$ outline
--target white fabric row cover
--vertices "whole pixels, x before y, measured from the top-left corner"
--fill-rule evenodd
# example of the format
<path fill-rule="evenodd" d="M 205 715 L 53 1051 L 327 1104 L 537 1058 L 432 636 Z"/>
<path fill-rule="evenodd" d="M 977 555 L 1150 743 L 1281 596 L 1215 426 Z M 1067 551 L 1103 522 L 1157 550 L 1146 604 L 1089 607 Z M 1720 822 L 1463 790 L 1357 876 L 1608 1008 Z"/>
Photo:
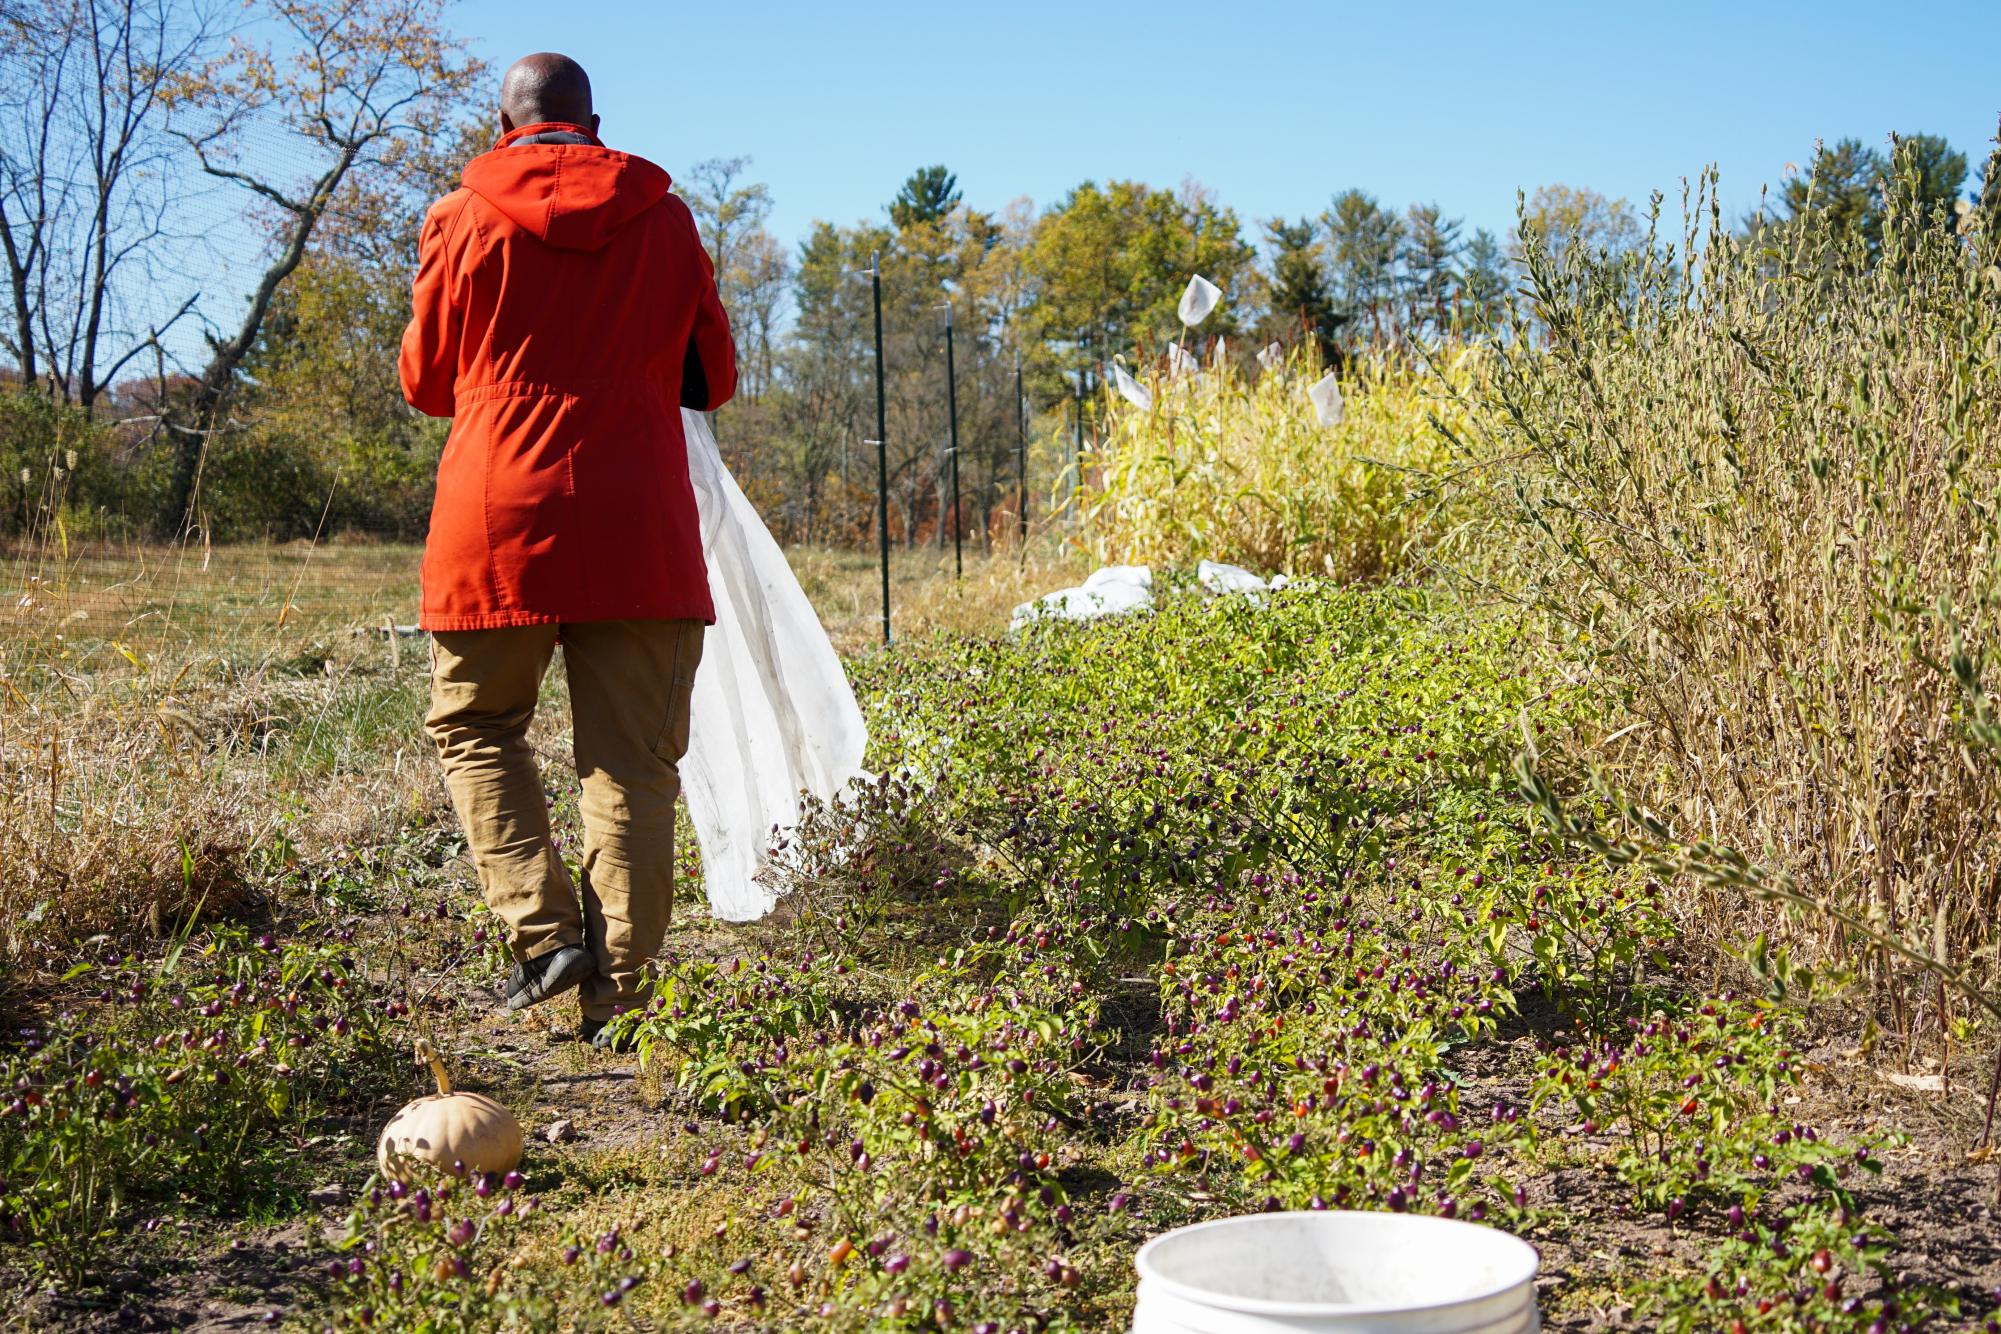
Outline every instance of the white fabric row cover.
<path fill-rule="evenodd" d="M 679 770 L 698 844 L 712 914 L 726 921 L 750 921 L 770 911 L 777 894 L 758 879 L 774 839 L 797 824 L 804 795 L 831 803 L 863 770 L 866 724 L 838 656 L 778 545 L 725 466 L 705 416 L 683 410 L 683 424 L 716 623 L 708 629 L 693 691 L 690 746 Z"/>
<path fill-rule="evenodd" d="M 1058 590 L 1016 607 L 1011 617 L 1010 631 L 1041 620 L 1083 621 L 1152 608 L 1152 570 L 1144 565 L 1117 565 L 1100 568 L 1080 586 Z M 1244 595 L 1260 600 L 1262 594 L 1286 587 L 1287 577 L 1281 574 L 1267 580 L 1239 566 L 1204 560 L 1198 565 L 1197 580 L 1206 591 L 1219 596 Z"/>
<path fill-rule="evenodd" d="M 1216 595 L 1241 594 L 1253 596 L 1283 588 L 1289 580 L 1282 573 L 1267 580 L 1241 567 L 1203 559 L 1198 565 L 1198 582 L 1207 590 Z"/>
<path fill-rule="evenodd" d="M 1081 586 L 1058 590 L 1014 609 L 1009 629 L 1016 630 L 1039 620 L 1081 621 L 1152 608 L 1153 602 L 1151 589 L 1152 573 L 1149 566 L 1119 565 L 1098 569 Z"/>

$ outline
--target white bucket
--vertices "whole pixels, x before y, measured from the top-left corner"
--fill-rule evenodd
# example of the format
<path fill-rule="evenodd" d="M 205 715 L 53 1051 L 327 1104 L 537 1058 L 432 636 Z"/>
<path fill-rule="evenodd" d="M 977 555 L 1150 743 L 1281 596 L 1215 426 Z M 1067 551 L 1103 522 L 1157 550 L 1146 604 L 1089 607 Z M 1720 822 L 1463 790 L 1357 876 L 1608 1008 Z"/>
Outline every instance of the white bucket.
<path fill-rule="evenodd" d="M 1137 1254 L 1138 1288 L 1133 1334 L 1532 1334 L 1540 1329 L 1534 1285 L 1539 1259 L 1533 1247 L 1511 1235 L 1479 1225 L 1427 1216 L 1353 1212 L 1292 1212 L 1236 1217 L 1177 1229 L 1150 1240 Z"/>

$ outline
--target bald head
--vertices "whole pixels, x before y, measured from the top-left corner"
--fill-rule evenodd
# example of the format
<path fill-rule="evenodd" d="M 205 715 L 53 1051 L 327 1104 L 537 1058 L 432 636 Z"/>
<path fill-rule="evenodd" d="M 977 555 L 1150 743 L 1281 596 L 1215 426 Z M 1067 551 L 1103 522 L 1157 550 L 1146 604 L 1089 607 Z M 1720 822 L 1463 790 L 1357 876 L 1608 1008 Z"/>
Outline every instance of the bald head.
<path fill-rule="evenodd" d="M 592 110 L 592 97 L 589 76 L 575 60 L 557 53 L 541 52 L 522 57 L 506 70 L 501 89 L 500 112 L 503 131 L 534 124 L 556 122 L 585 126 L 595 132 L 598 121 Z"/>

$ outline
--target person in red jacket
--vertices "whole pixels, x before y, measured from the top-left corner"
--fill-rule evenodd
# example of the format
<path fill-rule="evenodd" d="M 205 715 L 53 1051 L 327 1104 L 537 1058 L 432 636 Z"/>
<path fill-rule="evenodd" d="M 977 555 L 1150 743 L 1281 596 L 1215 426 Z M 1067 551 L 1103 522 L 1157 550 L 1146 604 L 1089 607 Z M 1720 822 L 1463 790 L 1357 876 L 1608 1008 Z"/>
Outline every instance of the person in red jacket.
<path fill-rule="evenodd" d="M 712 610 L 679 409 L 715 410 L 733 394 L 736 372 L 731 332 L 691 213 L 658 165 L 602 145 L 586 72 L 569 57 L 543 52 L 518 60 L 502 81 L 499 143 L 464 167 L 462 185 L 428 210 L 399 370 L 407 400 L 425 414 L 451 417 L 422 565 L 421 625 L 433 634 L 432 704 L 426 718 L 489 905 L 505 925 L 516 962 L 505 995 L 514 1010 L 580 987 L 584 1037 L 608 1046 L 606 1020 L 638 1000 L 643 970 L 661 943 L 671 909 L 677 765 L 687 747 L 690 692 Z M 561 644 L 570 694 L 585 841 L 577 886 L 552 841 L 548 805 L 527 731 L 556 645 Z"/>

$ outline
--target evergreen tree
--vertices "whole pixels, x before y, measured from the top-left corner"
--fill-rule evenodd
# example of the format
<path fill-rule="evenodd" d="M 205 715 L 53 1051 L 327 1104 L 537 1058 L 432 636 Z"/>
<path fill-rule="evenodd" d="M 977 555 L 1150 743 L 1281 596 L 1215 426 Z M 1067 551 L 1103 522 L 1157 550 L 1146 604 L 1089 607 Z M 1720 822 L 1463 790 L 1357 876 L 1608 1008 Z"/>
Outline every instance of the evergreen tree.
<path fill-rule="evenodd" d="M 942 163 L 921 168 L 911 175 L 888 206 L 892 220 L 899 231 L 907 230 L 914 225 L 937 222 L 948 216 L 961 200 L 961 194 L 956 185 L 956 177 Z"/>
<path fill-rule="evenodd" d="M 2001 264 L 2001 129 L 1997 129 L 1994 147 L 1986 165 L 1979 194 L 1974 199 L 1976 244 L 1984 264 Z"/>
<path fill-rule="evenodd" d="M 1407 211 L 1399 254 L 1403 268 L 1408 330 L 1415 332 L 1428 326 L 1435 335 L 1444 333 L 1450 318 L 1449 304 L 1455 285 L 1455 262 L 1462 246 L 1459 237 L 1461 220 L 1445 218 L 1438 204 L 1413 204 Z"/>
<path fill-rule="evenodd" d="M 1877 186 L 1884 167 L 1879 155 L 1855 139 L 1842 139 L 1832 146 L 1819 148 L 1809 170 L 1789 177 L 1781 186 L 1780 200 L 1788 222 L 1798 223 L 1811 214 L 1820 218 L 1837 234 L 1858 233 L 1868 236 L 1878 218 Z"/>
<path fill-rule="evenodd" d="M 1329 210 L 1321 218 L 1327 233 L 1338 311 L 1347 319 L 1367 318 L 1380 327 L 1382 308 L 1395 291 L 1398 253 L 1403 224 L 1363 191 L 1351 189 L 1335 197 Z"/>
<path fill-rule="evenodd" d="M 1476 231 L 1466 247 L 1458 279 L 1456 302 L 1462 327 L 1471 333 L 1491 333 L 1500 328 L 1505 318 L 1511 283 L 1505 253 L 1494 234 L 1483 228 Z"/>
<path fill-rule="evenodd" d="M 1888 156 L 1867 148 L 1855 139 L 1844 139 L 1818 152 L 1811 171 L 1791 177 L 1782 185 L 1781 198 L 1789 223 L 1813 214 L 1838 235 L 1860 235 L 1872 260 L 1880 252 L 1884 215 L 1890 192 L 1894 191 L 1900 207 L 1914 208 L 1925 218 L 1943 218 L 1943 225 L 1953 225 L 1952 205 L 1957 201 L 1967 174 L 1967 158 L 1939 135 L 1920 134 L 1895 137 Z"/>
<path fill-rule="evenodd" d="M 1340 357 L 1332 334 L 1347 318 L 1336 312 L 1317 247 L 1317 230 L 1310 218 L 1291 223 L 1279 217 L 1266 222 L 1265 228 L 1272 255 L 1270 290 L 1271 317 L 1267 332 L 1282 338 L 1310 337 L 1319 351 L 1322 365 L 1336 365 Z"/>

